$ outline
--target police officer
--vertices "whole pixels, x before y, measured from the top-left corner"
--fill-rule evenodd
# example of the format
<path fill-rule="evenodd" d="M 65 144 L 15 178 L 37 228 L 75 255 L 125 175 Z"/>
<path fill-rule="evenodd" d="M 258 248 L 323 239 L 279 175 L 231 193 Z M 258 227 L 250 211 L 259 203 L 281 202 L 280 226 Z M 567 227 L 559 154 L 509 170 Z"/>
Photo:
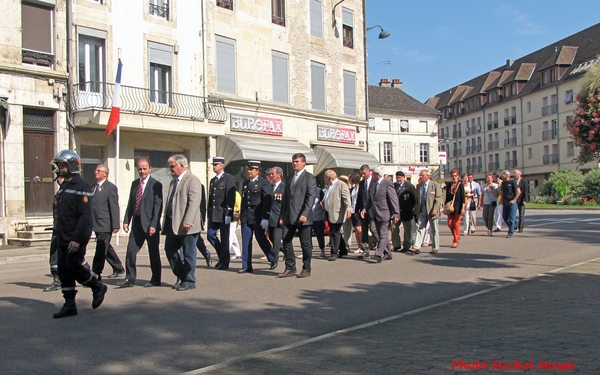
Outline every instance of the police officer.
<path fill-rule="evenodd" d="M 242 193 L 242 204 L 240 218 L 242 234 L 242 269 L 237 273 L 252 273 L 252 241 L 254 235 L 262 250 L 271 264 L 271 269 L 275 269 L 277 256 L 266 237 L 265 231 L 268 226 L 269 213 L 271 208 L 272 196 L 272 187 L 268 180 L 260 176 L 261 168 L 261 161 L 249 161 L 247 172 L 249 179 L 244 182 Z"/>
<path fill-rule="evenodd" d="M 210 180 L 208 203 L 208 227 L 207 234 L 208 240 L 215 249 L 217 253 L 219 260 L 215 266 L 218 270 L 228 270 L 230 261 L 229 248 L 230 223 L 232 219 L 236 190 L 234 177 L 224 171 L 224 163 L 225 159 L 222 157 L 213 157 L 213 171 L 217 175 Z M 220 240 L 217 236 L 217 230 L 220 234 Z"/>
<path fill-rule="evenodd" d="M 63 150 L 56 155 L 52 161 L 53 171 L 60 177 L 64 177 L 64 181 L 56 195 L 54 214 L 54 228 L 56 235 L 56 242 L 58 257 L 58 274 L 61 283 L 63 296 L 65 300 L 63 307 L 52 317 L 61 318 L 78 314 L 75 299 L 76 292 L 75 281 L 92 289 L 93 297 L 92 306 L 95 310 L 101 305 L 108 288 L 93 275 L 88 269 L 83 266 L 86 248 L 91 236 L 92 228 L 92 214 L 91 201 L 93 194 L 89 185 L 80 177 L 80 168 L 81 160 L 75 152 L 68 150 Z"/>

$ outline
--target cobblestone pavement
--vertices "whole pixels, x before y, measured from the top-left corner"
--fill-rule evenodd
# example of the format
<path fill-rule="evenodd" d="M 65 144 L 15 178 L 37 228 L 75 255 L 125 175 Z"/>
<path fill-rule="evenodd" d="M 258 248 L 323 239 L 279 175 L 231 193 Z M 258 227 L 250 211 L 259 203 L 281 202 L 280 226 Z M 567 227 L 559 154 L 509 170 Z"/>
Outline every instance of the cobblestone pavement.
<path fill-rule="evenodd" d="M 551 374 L 575 373 L 580 374 L 600 374 L 600 286 L 600 259 L 572 266 L 507 286 L 400 315 L 378 324 L 367 324 L 358 329 L 349 329 L 255 355 L 193 371 L 187 374 L 447 374 L 470 372 L 495 374 L 521 372 Z"/>

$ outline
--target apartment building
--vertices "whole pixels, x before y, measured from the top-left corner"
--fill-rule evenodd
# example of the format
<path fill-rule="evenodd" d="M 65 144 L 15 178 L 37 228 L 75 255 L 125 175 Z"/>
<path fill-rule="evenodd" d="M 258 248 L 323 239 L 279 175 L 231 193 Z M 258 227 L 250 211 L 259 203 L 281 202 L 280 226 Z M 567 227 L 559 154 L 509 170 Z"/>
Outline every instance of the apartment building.
<path fill-rule="evenodd" d="M 1 28 L 0 46 L 7 52 L 0 55 L 0 108 L 8 107 L 10 118 L 2 132 L 2 161 L 3 175 L 0 232 L 14 232 L 15 222 L 30 217 L 50 215 L 52 198 L 55 188 L 48 163 L 57 151 L 67 148 L 75 149 L 82 158 L 83 177 L 92 183 L 96 164 L 106 164 L 111 170 L 110 179 L 116 182 L 121 191 L 128 191 L 131 181 L 136 177 L 135 162 L 141 156 L 149 157 L 153 164 L 153 176 L 162 181 L 166 190 L 170 177 L 166 158 L 180 152 L 189 158 L 191 170 L 206 184 L 213 174 L 210 161 L 216 155 L 225 156 L 228 170 L 242 181 L 247 160 L 262 160 L 264 167 L 280 165 L 289 173 L 292 153 L 303 152 L 315 174 L 332 167 L 344 172 L 358 167 L 365 160 L 376 160 L 366 150 L 367 127 L 365 93 L 364 0 L 348 0 L 336 4 L 319 0 L 260 0 L 250 3 L 237 0 L 166 1 L 162 0 L 121 1 L 107 0 L 9 0 L 3 10 L 7 16 Z M 121 116 L 118 147 L 115 132 L 108 138 L 104 132 L 111 108 L 119 58 L 122 63 L 121 86 Z"/>
<path fill-rule="evenodd" d="M 588 170 L 597 167 L 597 162 L 580 166 L 575 162 L 578 152 L 565 126 L 575 110 L 574 100 L 580 88 L 582 75 L 599 60 L 600 46 L 600 23 L 591 27 L 515 60 L 510 59 L 503 65 L 436 95 L 425 103 L 430 107 L 439 110 L 442 115 L 439 134 L 440 141 L 449 139 L 449 143 L 441 142 L 440 150 L 448 152 L 448 168 L 457 168 L 462 172 L 474 173 L 476 179 L 483 180 L 486 173 L 498 172 L 503 169 L 521 169 L 525 177 L 531 183 L 530 190 L 535 193 L 542 182 L 552 172 L 560 168 Z"/>
<path fill-rule="evenodd" d="M 378 86 L 369 86 L 369 129 L 368 138 L 369 152 L 376 157 L 386 174 L 394 175 L 396 171 L 403 171 L 408 179 L 415 185 L 418 180 L 419 172 L 425 168 L 436 173 L 439 167 L 437 123 L 440 112 L 425 105 L 404 92 L 400 79 L 393 79 L 391 83 L 388 79 L 381 79 Z"/>

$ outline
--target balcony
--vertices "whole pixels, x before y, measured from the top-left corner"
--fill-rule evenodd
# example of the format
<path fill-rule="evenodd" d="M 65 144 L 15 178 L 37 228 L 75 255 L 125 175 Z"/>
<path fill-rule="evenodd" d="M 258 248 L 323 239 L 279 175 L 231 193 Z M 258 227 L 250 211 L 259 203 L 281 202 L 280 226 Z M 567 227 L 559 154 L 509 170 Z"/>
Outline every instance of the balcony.
<path fill-rule="evenodd" d="M 492 150 L 499 149 L 499 141 L 495 141 L 491 142 L 488 142 L 488 150 Z"/>
<path fill-rule="evenodd" d="M 474 153 L 481 152 L 481 145 L 472 145 L 471 148 L 471 153 Z"/>
<path fill-rule="evenodd" d="M 25 49 L 22 49 L 22 63 L 32 65 L 48 67 L 52 67 L 54 63 L 55 57 L 53 54 L 37 51 Z"/>
<path fill-rule="evenodd" d="M 169 20 L 169 9 L 168 5 L 164 6 L 162 6 L 155 4 L 149 3 L 149 14 Z"/>
<path fill-rule="evenodd" d="M 487 123 L 487 126 L 488 130 L 492 130 L 494 128 L 498 128 L 498 120 L 493 120 L 495 121 L 491 121 Z"/>
<path fill-rule="evenodd" d="M 468 129 L 470 129 L 469 133 L 471 134 L 475 134 L 478 130 L 477 126 L 472 126 Z M 479 128 L 480 130 L 480 127 Z"/>
<path fill-rule="evenodd" d="M 483 165 L 480 164 L 472 166 L 473 172 L 474 173 L 478 173 L 482 172 L 482 166 Z"/>
<path fill-rule="evenodd" d="M 504 126 L 506 126 L 510 125 L 510 118 L 504 118 Z"/>
<path fill-rule="evenodd" d="M 121 85 L 121 113 L 143 114 L 179 118 L 184 118 L 201 121 L 205 119 L 216 122 L 226 122 L 228 115 L 222 99 L 215 97 L 204 97 L 146 89 L 137 87 Z M 114 84 L 98 82 L 85 82 L 85 83 L 74 85 L 71 106 L 72 111 L 81 111 L 95 109 L 111 110 L 112 106 Z"/>
<path fill-rule="evenodd" d="M 452 136 L 453 139 L 461 138 L 462 136 L 462 132 L 460 131 L 453 131 Z"/>
<path fill-rule="evenodd" d="M 505 163 L 505 168 L 507 169 L 512 168 L 516 168 L 517 166 L 517 160 L 506 160 Z"/>
<path fill-rule="evenodd" d="M 509 147 L 518 145 L 517 144 L 517 139 L 515 138 L 508 138 L 504 140 L 504 147 Z"/>
<path fill-rule="evenodd" d="M 453 149 L 453 157 L 463 156 L 462 155 L 462 148 L 458 148 L 460 149 Z"/>
<path fill-rule="evenodd" d="M 488 163 L 488 170 L 489 172 L 499 170 L 499 162 L 492 162 Z"/>
<path fill-rule="evenodd" d="M 516 124 L 517 122 L 517 116 L 515 115 L 510 117 L 511 124 Z"/>
<path fill-rule="evenodd" d="M 559 159 L 559 155 L 557 154 L 545 154 L 547 155 L 543 155 L 543 163 L 544 165 L 553 164 L 557 164 Z"/>
<path fill-rule="evenodd" d="M 544 130 L 542 133 L 542 140 L 544 141 L 553 139 L 557 138 L 557 130 L 555 129 L 551 129 L 549 130 Z"/>
<path fill-rule="evenodd" d="M 554 104 L 543 106 L 541 112 L 543 117 L 548 115 L 557 113 L 558 109 L 558 103 L 554 103 Z"/>

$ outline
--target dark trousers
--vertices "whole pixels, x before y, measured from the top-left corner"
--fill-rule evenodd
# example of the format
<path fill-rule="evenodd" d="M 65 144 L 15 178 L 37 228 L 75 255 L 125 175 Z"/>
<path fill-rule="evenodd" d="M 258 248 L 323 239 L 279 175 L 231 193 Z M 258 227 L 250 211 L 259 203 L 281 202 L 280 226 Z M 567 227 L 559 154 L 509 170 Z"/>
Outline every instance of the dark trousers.
<path fill-rule="evenodd" d="M 215 248 L 217 255 L 219 259 L 219 263 L 223 266 L 228 267 L 230 262 L 230 258 L 229 251 L 230 243 L 229 239 L 230 233 L 230 225 L 223 223 L 218 223 L 210 222 L 208 226 L 207 235 L 209 243 Z M 221 238 L 217 237 L 217 232 L 219 232 Z"/>
<path fill-rule="evenodd" d="M 269 236 L 272 243 L 272 252 L 275 256 L 275 259 L 278 260 L 279 258 L 279 252 L 281 251 L 283 252 L 282 242 L 283 236 L 283 230 L 284 232 L 283 226 L 278 226 L 280 227 L 269 227 Z"/>
<path fill-rule="evenodd" d="M 241 227 L 242 237 L 242 268 L 247 269 L 252 269 L 252 263 L 253 237 L 255 237 L 261 249 L 268 259 L 271 262 L 275 261 L 276 257 L 266 237 L 264 230 L 259 223 L 249 224 L 242 223 Z"/>
<path fill-rule="evenodd" d="M 137 280 L 136 263 L 137 255 L 145 241 L 147 243 L 150 261 L 150 266 L 152 273 L 150 282 L 154 284 L 159 284 L 161 281 L 161 264 L 159 247 L 160 235 L 157 230 L 152 236 L 144 232 L 141 226 L 140 216 L 134 216 L 127 247 L 126 258 L 126 279 L 133 281 Z"/>
<path fill-rule="evenodd" d="M 365 218 L 361 218 L 362 238 L 361 240 L 362 244 L 362 250 L 368 252 L 369 250 L 369 230 L 371 230 L 375 236 L 376 240 L 378 240 L 378 236 L 371 229 L 375 226 L 371 224 L 372 221 L 368 213 L 366 213 Z"/>
<path fill-rule="evenodd" d="M 196 265 L 196 244 L 199 233 L 180 235 L 174 233 L 172 229 L 171 220 L 167 219 L 165 222 L 165 252 L 174 275 L 181 281 L 181 285 L 196 285 L 195 271 Z M 179 251 L 182 247 L 182 252 Z"/>
<path fill-rule="evenodd" d="M 508 202 L 502 202 L 503 208 L 503 219 L 508 227 L 508 235 L 512 235 L 514 232 L 516 224 L 517 203 L 511 204 L 509 200 Z"/>
<path fill-rule="evenodd" d="M 322 251 L 325 247 L 325 228 L 324 221 L 313 221 L 313 223 L 312 228 L 316 236 L 319 247 Z"/>
<path fill-rule="evenodd" d="M 518 220 L 517 229 L 520 231 L 522 231 L 524 226 L 525 208 L 526 207 L 523 203 L 522 205 L 519 205 L 517 210 Z"/>
<path fill-rule="evenodd" d="M 210 255 L 205 243 L 204 240 L 200 234 L 199 233 L 197 241 L 196 246 L 198 250 L 204 258 L 205 259 L 206 259 L 211 256 Z"/>
<path fill-rule="evenodd" d="M 311 270 L 312 244 L 311 234 L 312 230 L 311 225 L 299 226 L 289 225 L 285 225 L 283 236 L 283 246 L 286 266 L 286 270 L 295 269 L 296 267 L 296 258 L 294 253 L 293 244 L 294 234 L 298 231 L 303 257 L 303 269 L 309 271 Z"/>
<path fill-rule="evenodd" d="M 95 284 L 96 280 L 88 269 L 82 265 L 86 253 L 87 243 L 81 243 L 78 250 L 72 253 L 68 252 L 68 243 L 63 244 L 59 243 L 57 246 L 57 270 L 59 278 L 61 282 L 62 292 L 65 300 L 74 300 L 77 292 L 76 289 L 76 282 L 88 286 Z"/>
<path fill-rule="evenodd" d="M 385 221 L 381 222 L 376 220 L 372 220 L 370 226 L 374 236 L 377 239 L 378 243 L 376 250 L 375 255 L 383 258 L 385 254 L 391 255 L 389 247 L 389 221 Z"/>
<path fill-rule="evenodd" d="M 112 236 L 112 232 L 96 232 L 96 249 L 92 264 L 92 271 L 100 277 L 102 273 L 106 260 L 112 268 L 113 272 L 121 272 L 125 270 L 121 261 L 110 243 Z"/>
<path fill-rule="evenodd" d="M 342 239 L 341 233 L 342 223 L 337 224 L 329 222 L 330 232 L 330 237 L 331 255 L 338 255 L 338 249 L 340 249 L 340 255 L 347 255 L 347 250 L 345 253 L 341 251 L 340 246 Z"/>
<path fill-rule="evenodd" d="M 55 233 L 53 232 L 52 234 L 50 246 L 49 263 L 50 267 L 50 271 L 53 276 L 56 277 L 58 276 L 58 251 L 57 253 L 58 246 L 58 242 L 57 244 L 58 239 Z"/>

